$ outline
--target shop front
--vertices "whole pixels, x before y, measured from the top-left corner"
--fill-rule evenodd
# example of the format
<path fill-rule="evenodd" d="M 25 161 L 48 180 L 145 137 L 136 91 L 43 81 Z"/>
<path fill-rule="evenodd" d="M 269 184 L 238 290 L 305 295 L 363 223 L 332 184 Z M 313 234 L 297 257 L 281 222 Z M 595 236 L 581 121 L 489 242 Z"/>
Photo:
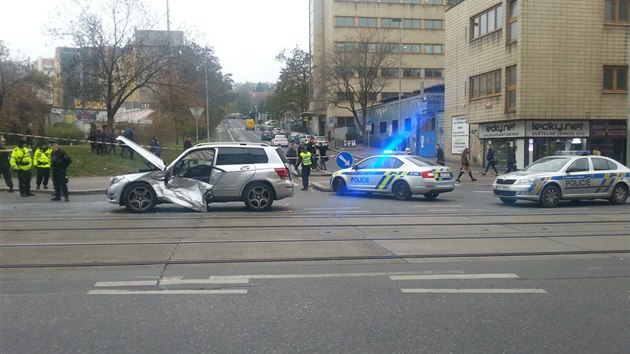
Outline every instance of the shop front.
<path fill-rule="evenodd" d="M 626 120 L 599 120 L 590 122 L 590 136 L 589 145 L 590 151 L 599 150 L 603 156 L 607 156 L 616 160 L 622 163 L 625 163 L 627 154 L 626 150 L 627 124 Z"/>
<path fill-rule="evenodd" d="M 525 135 L 525 121 L 514 121 L 509 122 L 483 123 L 479 125 L 479 137 L 483 142 L 483 165 L 487 165 L 486 156 L 491 145 L 494 150 L 496 158 L 498 161 L 497 169 L 504 169 L 506 164 L 508 153 L 513 147 L 517 147 L 517 166 L 522 167 L 525 160 L 523 150 Z"/>

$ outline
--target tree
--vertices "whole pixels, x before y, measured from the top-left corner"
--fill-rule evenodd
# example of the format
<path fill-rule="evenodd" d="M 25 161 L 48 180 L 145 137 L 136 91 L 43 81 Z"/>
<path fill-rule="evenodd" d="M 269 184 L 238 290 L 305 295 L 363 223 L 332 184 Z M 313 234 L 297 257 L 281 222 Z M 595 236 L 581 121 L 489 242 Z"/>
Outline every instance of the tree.
<path fill-rule="evenodd" d="M 299 114 L 308 110 L 311 81 L 310 68 L 311 58 L 310 54 L 296 47 L 291 51 L 291 55 L 287 56 L 284 51 L 275 56 L 277 60 L 285 65 L 280 73 L 275 92 L 269 105 L 273 114 L 287 116 L 297 122 L 299 118 Z"/>
<path fill-rule="evenodd" d="M 38 93 L 47 88 L 48 78 L 43 74 L 34 69 L 32 64 L 27 60 L 11 58 L 9 49 L 0 41 L 0 130 L 5 131 L 19 132 L 23 131 L 28 122 L 36 123 L 39 128 L 39 133 L 42 133 L 43 125 L 46 114 L 50 112 L 50 108 L 40 97 Z"/>
<path fill-rule="evenodd" d="M 73 80 L 80 80 L 81 98 L 102 102 L 106 108 L 108 125 L 113 126 L 115 114 L 127 100 L 144 88 L 149 88 L 157 84 L 156 78 L 172 63 L 172 58 L 179 53 L 182 39 L 177 37 L 182 32 L 166 32 L 150 31 L 156 24 L 142 0 L 104 0 L 97 4 L 89 0 L 69 0 L 69 3 L 57 17 L 59 27 L 50 29 L 51 34 L 64 38 L 70 38 L 77 48 L 74 65 L 78 66 L 77 75 Z"/>
<path fill-rule="evenodd" d="M 383 69 L 398 68 L 398 43 L 394 44 L 388 43 L 386 37 L 374 30 L 359 30 L 355 36 L 346 38 L 344 43 L 334 43 L 330 54 L 324 58 L 324 65 L 319 69 L 322 75 L 321 88 L 327 94 L 326 101 L 336 107 L 347 110 L 352 114 L 357 125 L 365 135 L 365 119 L 368 115 L 368 108 L 375 103 L 377 95 L 381 93 L 388 83 L 388 75 L 382 75 Z"/>

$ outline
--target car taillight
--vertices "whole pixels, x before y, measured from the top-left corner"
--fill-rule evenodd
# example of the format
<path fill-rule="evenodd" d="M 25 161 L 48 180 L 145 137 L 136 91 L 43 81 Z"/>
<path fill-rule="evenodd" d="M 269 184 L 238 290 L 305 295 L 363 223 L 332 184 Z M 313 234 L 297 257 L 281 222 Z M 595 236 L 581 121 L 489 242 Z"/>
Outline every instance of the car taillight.
<path fill-rule="evenodd" d="M 422 177 L 425 178 L 433 178 L 435 177 L 433 171 L 423 171 L 422 173 Z"/>
<path fill-rule="evenodd" d="M 281 179 L 289 179 L 290 175 L 289 174 L 289 170 L 286 168 L 275 168 L 275 171 Z"/>

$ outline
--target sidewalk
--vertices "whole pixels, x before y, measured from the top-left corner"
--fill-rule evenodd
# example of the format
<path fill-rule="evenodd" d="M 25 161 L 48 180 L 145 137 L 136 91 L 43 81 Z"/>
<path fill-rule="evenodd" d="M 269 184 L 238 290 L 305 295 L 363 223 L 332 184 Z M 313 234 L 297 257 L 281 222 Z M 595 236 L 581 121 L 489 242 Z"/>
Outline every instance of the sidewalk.
<path fill-rule="evenodd" d="M 110 176 L 100 176 L 98 177 L 71 177 L 68 186 L 70 194 L 76 195 L 95 194 L 104 194 L 109 182 Z M 310 186 L 316 190 L 330 192 L 329 182 L 331 174 L 338 169 L 335 163 L 335 156 L 342 150 L 338 149 L 329 148 L 329 160 L 327 164 L 328 170 L 324 171 L 320 170 L 311 172 L 310 179 Z M 483 169 L 478 166 L 473 166 L 473 174 L 477 181 L 471 183 L 470 178 L 467 174 L 463 175 L 461 184 L 474 184 L 490 186 L 494 180 L 495 176 L 493 172 L 489 173 L 485 176 L 482 175 Z M 356 147 L 348 148 L 344 150 L 352 154 L 355 163 L 364 158 L 369 156 L 382 154 L 380 149 L 360 145 Z M 37 194 L 41 193 L 48 194 L 52 193 L 52 182 L 49 183 L 49 189 L 45 189 L 35 190 L 34 178 L 32 182 L 32 192 Z M 451 161 L 447 161 L 447 166 L 452 168 L 456 178 L 459 172 L 459 164 Z M 292 168 L 294 181 L 298 187 L 301 186 L 301 179 L 296 176 Z M 18 194 L 17 179 L 13 178 L 14 188 Z M 0 192 L 9 190 L 2 181 L 2 187 L 0 187 Z"/>

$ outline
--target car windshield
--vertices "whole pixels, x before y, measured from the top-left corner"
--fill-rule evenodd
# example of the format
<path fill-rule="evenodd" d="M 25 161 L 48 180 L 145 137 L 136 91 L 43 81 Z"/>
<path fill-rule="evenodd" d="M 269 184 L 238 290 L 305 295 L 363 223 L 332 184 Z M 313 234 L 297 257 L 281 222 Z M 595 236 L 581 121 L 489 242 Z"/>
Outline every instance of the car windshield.
<path fill-rule="evenodd" d="M 557 172 L 565 166 L 567 162 L 571 160 L 571 158 L 565 157 L 546 157 L 536 161 L 525 168 L 524 167 L 524 171 L 533 172 Z"/>
<path fill-rule="evenodd" d="M 416 156 L 409 156 L 405 159 L 420 167 L 435 166 L 436 164 L 432 161 L 428 159 L 422 157 Z"/>

